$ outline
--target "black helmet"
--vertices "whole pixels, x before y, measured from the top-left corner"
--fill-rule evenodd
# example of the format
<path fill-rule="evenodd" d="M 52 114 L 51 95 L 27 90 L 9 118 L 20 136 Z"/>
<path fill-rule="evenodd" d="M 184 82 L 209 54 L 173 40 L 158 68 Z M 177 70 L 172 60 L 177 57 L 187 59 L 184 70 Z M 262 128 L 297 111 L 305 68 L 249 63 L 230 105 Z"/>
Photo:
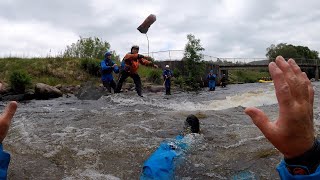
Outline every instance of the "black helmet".
<path fill-rule="evenodd" d="M 139 46 L 137 45 L 133 45 L 131 48 L 131 52 L 134 48 L 135 49 L 139 50 Z"/>
<path fill-rule="evenodd" d="M 191 114 L 190 114 L 185 121 L 184 132 L 185 134 L 192 133 L 199 133 L 200 131 L 200 125 L 199 120 L 195 115 Z"/>

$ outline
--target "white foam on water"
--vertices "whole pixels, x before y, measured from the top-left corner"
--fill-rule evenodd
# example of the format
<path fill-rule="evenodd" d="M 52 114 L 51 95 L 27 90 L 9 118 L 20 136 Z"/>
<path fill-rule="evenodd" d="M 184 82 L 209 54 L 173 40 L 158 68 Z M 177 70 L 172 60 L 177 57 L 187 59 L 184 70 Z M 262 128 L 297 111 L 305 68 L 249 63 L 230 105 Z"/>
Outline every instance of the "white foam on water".
<path fill-rule="evenodd" d="M 116 96 L 118 97 L 112 97 L 111 100 L 116 103 L 117 103 L 121 106 L 128 106 L 145 105 L 149 106 L 158 107 L 166 109 L 170 109 L 179 111 L 184 110 L 190 110 L 188 111 L 204 109 L 207 106 L 201 103 L 195 103 L 187 101 L 184 101 L 179 103 L 175 101 L 165 102 L 165 103 L 161 101 L 154 99 L 145 100 L 141 98 L 126 98 L 120 97 Z M 135 112 L 139 112 L 140 111 L 136 109 Z M 104 108 L 102 109 L 106 109 L 108 108 Z"/>
<path fill-rule="evenodd" d="M 226 109 L 234 107 L 243 106 L 241 107 L 261 106 L 275 104 L 277 103 L 277 101 L 274 90 L 256 90 L 258 91 L 253 91 L 247 92 L 243 94 L 232 96 L 227 96 L 225 100 L 216 100 L 212 101 L 209 105 L 209 109 L 214 110 L 219 110 Z"/>
<path fill-rule="evenodd" d="M 273 83 L 264 89 L 260 89 L 254 90 L 240 94 L 236 94 L 231 96 L 226 96 L 226 99 L 222 100 L 215 100 L 198 102 L 194 102 L 186 101 L 178 102 L 174 100 L 169 100 L 164 102 L 155 99 L 131 98 L 124 98 L 120 96 L 111 97 L 112 101 L 122 106 L 127 106 L 144 105 L 163 108 L 166 109 L 171 109 L 177 111 L 181 111 L 214 110 L 221 110 L 240 106 L 245 107 L 270 105 L 278 103 L 276 98 Z M 134 110 L 137 112 L 139 110 Z"/>
<path fill-rule="evenodd" d="M 227 178 L 215 173 L 206 173 L 205 175 L 211 178 L 217 179 L 215 178 L 221 179 L 225 179 L 223 180 L 227 179 L 229 178 Z"/>
<path fill-rule="evenodd" d="M 135 127 L 145 131 L 146 132 L 153 133 L 154 131 L 149 127 L 147 127 L 142 125 L 136 124 L 127 124 L 126 127 L 132 128 L 133 127 L 134 128 Z"/>
<path fill-rule="evenodd" d="M 230 145 L 222 147 L 226 149 L 238 147 L 246 143 L 246 142 L 253 141 L 258 141 L 265 138 L 264 136 L 259 136 L 252 138 L 248 138 L 242 139 L 238 142 L 235 144 Z"/>
<path fill-rule="evenodd" d="M 93 169 L 87 169 L 85 170 L 79 174 L 81 179 L 99 180 L 121 180 L 121 179 L 110 174 L 102 174 L 97 171 Z M 63 180 L 72 180 L 79 179 L 79 178 L 69 177 L 64 177 Z"/>
<path fill-rule="evenodd" d="M 82 111 L 84 109 L 74 108 L 70 108 L 71 111 Z"/>
<path fill-rule="evenodd" d="M 26 123 L 23 122 L 27 122 L 27 118 L 26 117 L 22 117 L 21 119 L 13 121 L 13 125 L 12 129 L 18 129 L 18 130 L 20 133 L 22 137 L 17 137 L 20 139 L 24 139 L 25 142 L 29 144 L 32 142 L 32 133 L 28 132 L 28 127 L 26 126 L 31 126 L 30 124 Z"/>
<path fill-rule="evenodd" d="M 61 151 L 61 146 L 55 146 L 57 147 L 53 147 L 53 150 L 48 152 L 44 154 L 43 155 L 43 156 L 48 158 L 53 157 Z M 46 149 L 48 149 L 47 147 Z"/>
<path fill-rule="evenodd" d="M 90 169 L 88 169 L 86 170 L 80 174 L 83 177 L 89 177 L 87 178 L 98 180 L 96 179 L 112 180 L 120 180 L 120 178 L 114 176 L 109 174 L 102 174 L 96 171 L 97 170 Z"/>

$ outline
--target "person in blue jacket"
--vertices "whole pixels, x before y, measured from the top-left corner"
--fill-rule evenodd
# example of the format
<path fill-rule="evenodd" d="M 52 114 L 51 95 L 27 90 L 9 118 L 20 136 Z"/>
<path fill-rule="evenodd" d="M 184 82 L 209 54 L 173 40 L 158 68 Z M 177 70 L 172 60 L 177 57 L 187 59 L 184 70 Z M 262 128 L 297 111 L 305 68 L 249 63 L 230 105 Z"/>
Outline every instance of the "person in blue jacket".
<path fill-rule="evenodd" d="M 277 169 L 281 179 L 290 180 L 296 180 L 300 179 L 307 180 L 313 180 L 320 179 L 320 145 L 319 140 L 316 140 L 313 119 L 314 90 L 311 83 L 306 74 L 300 68 L 292 58 L 286 61 L 283 57 L 278 56 L 275 61 L 269 64 L 269 71 L 274 82 L 275 89 L 279 107 L 279 118 L 272 122 L 263 111 L 254 107 L 248 107 L 245 109 L 245 113 L 250 116 L 253 122 L 261 131 L 268 140 L 283 154 L 284 158 L 278 166 Z"/>
<path fill-rule="evenodd" d="M 210 70 L 209 74 L 207 76 L 208 83 L 209 87 L 209 91 L 215 91 L 216 80 L 216 76 L 213 72 L 213 70 Z"/>
<path fill-rule="evenodd" d="M 162 75 L 163 75 L 164 80 L 164 84 L 166 91 L 166 95 L 171 95 L 171 78 L 173 75 L 172 71 L 170 70 L 169 65 L 166 65 Z"/>
<path fill-rule="evenodd" d="M 117 73 L 119 73 L 119 69 L 117 65 L 111 59 L 111 54 L 110 52 L 106 52 L 104 56 L 105 58 L 105 59 L 101 61 L 100 65 L 101 69 L 101 80 L 105 88 L 111 93 L 111 87 L 114 91 L 116 87 L 116 84 L 113 78 L 112 72 Z"/>
<path fill-rule="evenodd" d="M 4 151 L 3 152 L 3 147 L 2 143 L 7 134 L 12 119 L 16 111 L 17 107 L 17 103 L 15 101 L 11 101 L 7 106 L 4 112 L 0 116 L 0 180 L 5 179 L 7 178 L 7 174 L 8 168 L 10 161 L 10 154 Z M 0 90 L 2 86 L 2 85 L 0 82 Z"/>
<path fill-rule="evenodd" d="M 186 118 L 185 124 L 184 131 L 173 139 L 165 141 L 163 141 L 160 145 L 144 163 L 141 175 L 139 180 L 167 180 L 174 179 L 174 174 L 176 166 L 182 158 L 187 152 L 192 144 L 190 144 L 189 136 L 187 135 L 192 135 L 192 133 L 199 133 L 200 129 L 199 119 L 195 116 L 191 114 Z"/>

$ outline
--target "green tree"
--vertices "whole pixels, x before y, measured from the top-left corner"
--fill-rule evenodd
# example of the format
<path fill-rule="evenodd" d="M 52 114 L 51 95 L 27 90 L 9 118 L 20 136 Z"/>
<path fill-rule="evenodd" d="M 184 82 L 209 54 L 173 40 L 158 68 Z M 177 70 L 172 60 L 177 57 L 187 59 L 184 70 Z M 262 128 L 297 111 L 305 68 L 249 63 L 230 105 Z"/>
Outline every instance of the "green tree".
<path fill-rule="evenodd" d="M 84 58 L 90 58 L 103 59 L 104 57 L 104 53 L 108 50 L 110 49 L 110 45 L 108 42 L 104 41 L 103 41 L 97 37 L 93 37 L 86 38 L 80 37 L 80 39 L 75 43 L 69 46 L 67 46 L 63 54 L 63 57 Z M 115 57 L 115 52 L 113 52 L 114 55 Z"/>
<path fill-rule="evenodd" d="M 201 78 L 203 74 L 204 69 L 203 56 L 200 52 L 205 50 L 204 49 L 200 43 L 200 39 L 196 39 L 194 35 L 188 33 L 187 37 L 188 41 L 186 45 L 185 46 L 184 52 L 184 56 L 183 60 L 185 61 L 185 71 L 186 73 L 184 75 L 186 79 L 186 85 L 187 85 L 193 89 L 191 90 L 197 90 L 200 88 L 200 84 Z"/>
<path fill-rule="evenodd" d="M 285 58 L 307 59 L 319 59 L 319 54 L 318 52 L 314 50 L 310 50 L 308 47 L 302 46 L 296 46 L 291 44 L 281 43 L 277 45 L 272 44 L 271 46 L 266 49 L 267 51 L 266 55 L 270 60 L 274 59 L 279 55 L 283 56 Z"/>

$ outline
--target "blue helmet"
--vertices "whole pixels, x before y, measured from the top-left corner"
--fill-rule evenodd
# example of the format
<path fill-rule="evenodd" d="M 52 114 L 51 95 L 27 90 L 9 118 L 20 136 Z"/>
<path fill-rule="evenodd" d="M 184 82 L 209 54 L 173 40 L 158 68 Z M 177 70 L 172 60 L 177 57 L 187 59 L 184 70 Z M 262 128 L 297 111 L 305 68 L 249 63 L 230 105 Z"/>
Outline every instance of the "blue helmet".
<path fill-rule="evenodd" d="M 106 57 L 112 55 L 111 52 L 107 51 L 108 52 L 105 52 L 104 56 Z"/>
<path fill-rule="evenodd" d="M 213 70 L 210 70 L 210 73 L 213 73 Z"/>

